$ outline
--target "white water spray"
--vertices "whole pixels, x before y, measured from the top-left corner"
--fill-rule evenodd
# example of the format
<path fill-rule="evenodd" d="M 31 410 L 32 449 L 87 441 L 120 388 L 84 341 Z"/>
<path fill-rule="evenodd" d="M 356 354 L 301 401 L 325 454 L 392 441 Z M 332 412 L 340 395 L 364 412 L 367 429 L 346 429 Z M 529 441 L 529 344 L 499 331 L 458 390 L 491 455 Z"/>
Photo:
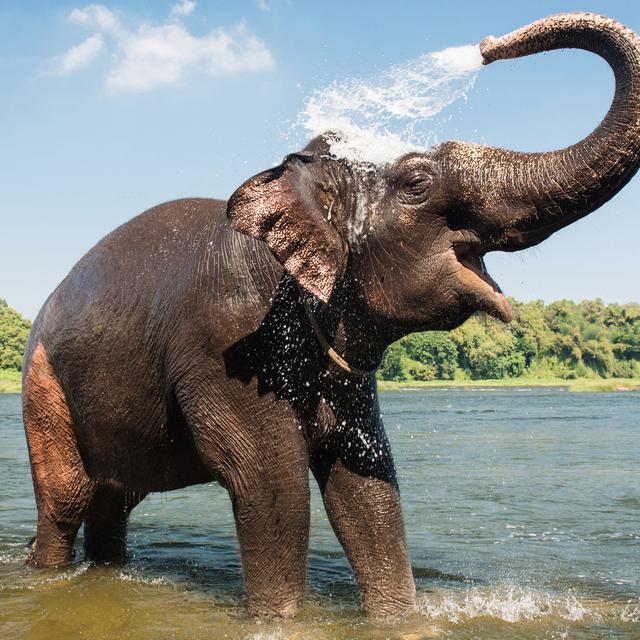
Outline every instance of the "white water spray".
<path fill-rule="evenodd" d="M 398 156 L 413 150 L 423 149 L 427 146 L 428 134 L 419 131 L 418 125 L 433 117 L 458 99 L 467 97 L 482 63 L 479 45 L 465 45 L 430 53 L 397 66 L 393 66 L 369 79 L 351 79 L 331 84 L 314 92 L 299 115 L 298 122 L 314 136 L 329 131 L 337 132 L 341 136 L 330 144 L 333 155 L 354 161 L 381 164 L 392 162 Z"/>

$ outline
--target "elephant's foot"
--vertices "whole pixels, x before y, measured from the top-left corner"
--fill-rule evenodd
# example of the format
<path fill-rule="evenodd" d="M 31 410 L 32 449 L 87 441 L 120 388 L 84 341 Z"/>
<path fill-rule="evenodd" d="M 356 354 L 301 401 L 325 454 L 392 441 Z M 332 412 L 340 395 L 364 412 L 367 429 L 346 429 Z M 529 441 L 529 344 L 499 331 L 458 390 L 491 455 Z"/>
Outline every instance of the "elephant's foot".
<path fill-rule="evenodd" d="M 30 551 L 26 560 L 27 565 L 37 568 L 49 568 L 62 567 L 71 563 L 74 558 L 73 545 L 79 524 L 68 524 L 62 525 L 39 517 L 38 534 L 30 543 Z"/>
<path fill-rule="evenodd" d="M 376 619 L 381 619 L 401 617 L 415 611 L 416 606 L 415 591 L 415 587 L 412 580 L 411 583 L 392 591 L 385 592 L 379 591 L 363 591 L 362 598 L 362 605 L 364 613 L 369 617 Z"/>
<path fill-rule="evenodd" d="M 247 607 L 247 611 L 250 616 L 265 618 L 292 618 L 297 614 L 301 598 L 296 598 L 292 600 L 271 602 L 255 598 L 250 598 Z"/>

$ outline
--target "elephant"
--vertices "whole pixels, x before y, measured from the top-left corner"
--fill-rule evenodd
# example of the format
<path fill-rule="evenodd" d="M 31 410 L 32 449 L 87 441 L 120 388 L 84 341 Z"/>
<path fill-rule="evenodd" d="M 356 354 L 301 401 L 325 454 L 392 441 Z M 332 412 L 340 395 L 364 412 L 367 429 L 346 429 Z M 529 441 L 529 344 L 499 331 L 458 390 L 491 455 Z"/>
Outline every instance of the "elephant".
<path fill-rule="evenodd" d="M 600 125 L 582 141 L 556 152 L 526 153 L 455 141 L 408 153 L 383 165 L 362 165 L 333 155 L 330 144 L 342 134 L 330 131 L 238 187 L 228 201 L 200 198 L 171 201 L 146 211 L 108 234 L 76 264 L 40 310 L 29 337 L 23 368 L 23 414 L 38 512 L 37 534 L 27 561 L 38 568 L 70 563 L 76 534 L 83 522 L 85 557 L 96 562 L 117 562 L 125 559 L 127 519 L 132 509 L 151 492 L 216 481 L 228 491 L 233 508 L 250 615 L 287 617 L 295 615 L 304 593 L 309 527 L 309 469 L 318 483 L 328 517 L 358 581 L 364 613 L 378 617 L 403 614 L 415 607 L 415 588 L 406 543 L 396 471 L 380 414 L 375 372 L 388 345 L 411 332 L 454 329 L 477 311 L 509 322 L 510 303 L 485 268 L 484 257 L 490 251 L 517 251 L 533 246 L 604 204 L 632 178 L 640 163 L 640 37 L 612 19 L 582 12 L 547 17 L 499 38 L 488 37 L 479 44 L 484 64 L 561 48 L 581 48 L 602 56 L 614 70 L 616 86 L 612 105 Z"/>

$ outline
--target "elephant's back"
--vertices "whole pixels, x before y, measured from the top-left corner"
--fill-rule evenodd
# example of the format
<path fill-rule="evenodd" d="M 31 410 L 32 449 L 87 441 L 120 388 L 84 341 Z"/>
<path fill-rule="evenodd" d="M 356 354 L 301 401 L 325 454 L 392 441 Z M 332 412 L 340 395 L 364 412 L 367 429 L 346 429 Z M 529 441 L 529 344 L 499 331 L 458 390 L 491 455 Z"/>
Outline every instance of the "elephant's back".
<path fill-rule="evenodd" d="M 208 199 L 184 199 L 161 204 L 146 211 L 123 224 L 103 238 L 81 258 L 47 300 L 34 324 L 31 342 L 35 340 L 46 345 L 48 354 L 53 357 L 60 342 L 67 344 L 73 334 L 102 333 L 105 328 L 121 326 L 130 330 L 140 323 L 149 323 L 159 304 L 167 307 L 176 296 L 175 283 L 184 280 L 192 269 L 194 257 L 201 249 L 199 245 L 225 233 L 224 201 Z M 168 290 L 172 295 L 162 295 Z"/>
<path fill-rule="evenodd" d="M 223 304 L 231 300 L 241 307 L 246 301 L 267 296 L 282 272 L 265 245 L 232 230 L 225 216 L 226 202 L 221 200 L 193 198 L 168 202 L 150 209 L 128 221 L 107 235 L 82 257 L 45 303 L 34 326 L 40 338 L 54 346 L 56 334 L 65 332 L 84 323 L 98 328 L 108 322 L 112 325 L 127 324 L 137 319 L 151 326 L 157 321 L 162 324 L 172 312 L 182 314 L 186 308 L 194 305 Z"/>
<path fill-rule="evenodd" d="M 62 304 L 65 308 L 81 314 L 88 306 L 94 306 L 100 311 L 107 313 L 112 310 L 147 307 L 169 281 L 175 283 L 176 279 L 192 270 L 192 263 L 204 244 L 230 232 L 224 215 L 226 202 L 219 200 L 196 198 L 168 202 L 149 209 L 120 226 L 103 238 L 79 260 L 55 292 L 50 303 Z"/>

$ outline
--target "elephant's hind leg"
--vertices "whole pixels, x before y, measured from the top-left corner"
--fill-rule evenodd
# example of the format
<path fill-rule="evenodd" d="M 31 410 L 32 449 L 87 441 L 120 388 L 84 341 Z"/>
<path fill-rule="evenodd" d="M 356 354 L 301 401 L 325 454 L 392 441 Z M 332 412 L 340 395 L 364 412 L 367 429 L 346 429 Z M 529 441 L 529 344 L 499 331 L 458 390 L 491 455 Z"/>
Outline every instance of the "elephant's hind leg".
<path fill-rule="evenodd" d="M 99 563 L 115 563 L 122 562 L 126 559 L 127 549 L 127 524 L 129 515 L 132 509 L 145 497 L 146 493 L 126 492 L 103 484 L 97 488 L 89 506 L 85 519 L 84 534 L 84 548 L 86 558 Z"/>
<path fill-rule="evenodd" d="M 47 357 L 44 347 L 39 343 L 32 355 L 24 384 L 23 415 L 29 450 L 38 514 L 37 536 L 28 559 L 29 564 L 43 567 L 64 565 L 71 560 L 74 541 L 94 490 L 94 484 L 87 475 L 79 454 L 68 407 L 63 391 Z"/>

